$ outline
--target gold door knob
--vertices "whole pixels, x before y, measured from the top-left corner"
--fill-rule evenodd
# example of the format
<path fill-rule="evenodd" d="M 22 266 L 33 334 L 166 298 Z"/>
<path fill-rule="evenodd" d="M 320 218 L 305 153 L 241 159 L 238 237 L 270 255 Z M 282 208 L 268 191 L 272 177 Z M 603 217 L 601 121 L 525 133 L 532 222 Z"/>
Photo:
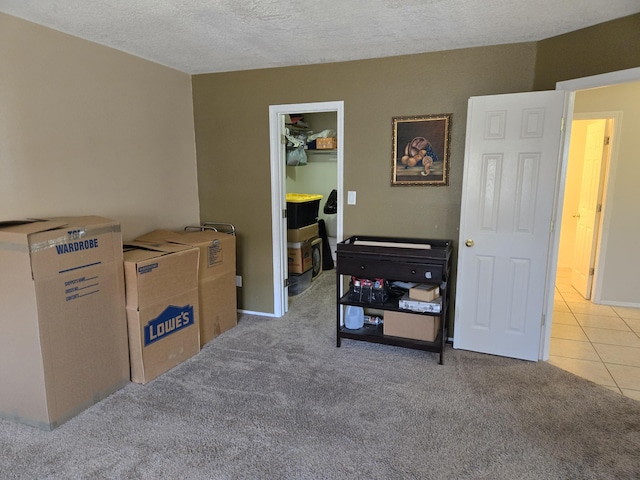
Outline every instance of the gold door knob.
<path fill-rule="evenodd" d="M 465 241 L 465 245 L 468 247 L 470 247 L 474 246 L 474 241 L 472 239 L 468 239 Z"/>
<path fill-rule="evenodd" d="M 580 213 L 576 213 L 576 214 L 571 215 L 575 218 L 580 218 Z"/>

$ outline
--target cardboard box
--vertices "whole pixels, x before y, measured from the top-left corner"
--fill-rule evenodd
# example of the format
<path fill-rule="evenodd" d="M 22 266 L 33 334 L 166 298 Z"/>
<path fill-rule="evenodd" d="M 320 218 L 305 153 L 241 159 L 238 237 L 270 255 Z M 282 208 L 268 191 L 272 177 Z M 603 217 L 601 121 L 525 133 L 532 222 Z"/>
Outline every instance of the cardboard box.
<path fill-rule="evenodd" d="M 190 246 L 167 243 L 132 242 L 124 245 L 124 264 L 127 318 L 129 337 L 129 348 L 131 367 L 131 380 L 137 383 L 145 384 L 191 357 L 200 351 L 200 336 L 198 316 L 198 279 L 199 249 Z"/>
<path fill-rule="evenodd" d="M 302 242 L 306 240 L 311 240 L 319 236 L 319 227 L 318 223 L 314 223 L 300 228 L 287 230 L 287 243 L 293 243 Z"/>
<path fill-rule="evenodd" d="M 437 298 L 440 294 L 439 286 L 435 285 L 425 284 L 419 284 L 414 287 L 410 288 L 408 293 L 410 298 L 413 299 L 426 302 L 430 302 Z"/>
<path fill-rule="evenodd" d="M 302 274 L 312 268 L 312 241 L 308 240 L 301 242 L 287 243 L 288 268 L 288 272 L 294 274 Z"/>
<path fill-rule="evenodd" d="M 185 232 L 176 232 L 168 230 L 156 230 L 137 238 L 136 241 L 153 242 L 167 242 L 198 247 L 200 251 L 199 278 L 199 301 L 200 343 L 202 347 L 222 333 L 237 325 L 237 295 L 235 279 L 236 271 L 236 236 L 209 230 Z"/>
<path fill-rule="evenodd" d="M 421 340 L 432 342 L 436 339 L 439 331 L 440 321 L 440 317 L 426 315 L 405 313 L 392 311 L 385 311 L 384 316 L 383 331 L 384 335 Z"/>
<path fill-rule="evenodd" d="M 129 383 L 129 361 L 125 301 L 122 248 L 120 225 L 113 220 L 92 216 L 88 217 L 69 217 L 35 221 L 0 223 L 0 303 L 2 310 L 0 321 L 0 416 L 47 430 L 55 428 L 90 406 Z"/>
<path fill-rule="evenodd" d="M 317 138 L 316 141 L 316 149 L 336 149 L 337 147 L 337 138 L 335 137 L 331 137 L 327 138 Z"/>

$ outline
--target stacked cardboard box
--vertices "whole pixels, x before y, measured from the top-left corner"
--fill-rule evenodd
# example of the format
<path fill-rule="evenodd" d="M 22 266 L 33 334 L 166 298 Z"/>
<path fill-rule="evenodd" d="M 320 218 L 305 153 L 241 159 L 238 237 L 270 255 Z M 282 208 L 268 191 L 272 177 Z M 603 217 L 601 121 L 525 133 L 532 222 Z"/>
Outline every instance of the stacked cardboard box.
<path fill-rule="evenodd" d="M 236 236 L 210 230 L 186 232 L 177 232 L 166 230 L 156 230 L 135 239 L 136 241 L 156 243 L 157 242 L 166 242 L 196 247 L 200 250 L 198 291 L 199 295 L 200 342 L 202 347 L 222 333 L 237 325 L 237 301 L 235 277 L 236 273 Z"/>
<path fill-rule="evenodd" d="M 318 231 L 319 233 L 318 222 L 298 228 L 292 228 L 287 230 L 287 249 L 290 295 L 295 295 L 302 292 L 310 285 L 313 275 L 313 247 L 319 243 Z"/>
<path fill-rule="evenodd" d="M 39 221 L 0 222 L 0 303 L 3 312 L 0 321 L 0 416 L 48 430 L 53 429 L 129 382 L 129 360 L 125 306 L 121 226 L 113 220 L 100 217 L 62 217 Z"/>
<path fill-rule="evenodd" d="M 126 301 L 132 381 L 145 384 L 199 352 L 200 348 L 200 338 L 198 308 L 198 281 L 199 249 L 184 244 L 132 242 L 125 245 L 124 252 L 124 262 Z"/>

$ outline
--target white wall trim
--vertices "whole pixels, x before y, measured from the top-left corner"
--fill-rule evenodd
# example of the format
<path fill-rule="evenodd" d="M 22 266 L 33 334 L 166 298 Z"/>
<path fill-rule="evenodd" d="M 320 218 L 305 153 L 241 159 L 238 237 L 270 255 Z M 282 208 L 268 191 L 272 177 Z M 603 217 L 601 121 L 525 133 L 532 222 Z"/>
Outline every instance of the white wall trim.
<path fill-rule="evenodd" d="M 286 234 L 286 219 L 282 219 L 282 212 L 286 207 L 286 170 L 284 148 L 280 141 L 282 130 L 284 126 L 283 115 L 294 113 L 309 113 L 336 112 L 337 118 L 337 191 L 338 203 L 337 226 L 337 242 L 341 241 L 343 237 L 343 183 L 344 155 L 344 101 L 331 101 L 326 102 L 274 105 L 269 106 L 270 145 L 272 233 L 273 279 L 274 291 L 274 317 L 282 317 L 288 311 L 288 292 L 283 283 L 283 279 L 287 277 Z"/>
<path fill-rule="evenodd" d="M 238 309 L 238 313 L 263 317 L 276 318 L 276 315 L 271 313 L 260 312 L 254 311 Z"/>
<path fill-rule="evenodd" d="M 558 82 L 556 84 L 556 90 L 563 90 L 574 91 L 607 86 L 638 81 L 640 80 L 640 67 L 586 77 Z"/>
<path fill-rule="evenodd" d="M 545 319 L 552 319 L 556 272 L 555 266 L 557 265 L 560 236 L 560 226 L 556 224 L 561 217 L 564 198 L 564 185 L 566 181 L 566 173 L 568 161 L 569 144 L 571 133 L 571 126 L 574 116 L 575 91 L 603 87 L 624 83 L 640 81 L 640 67 L 564 81 L 556 83 L 556 90 L 564 90 L 569 93 L 567 113 L 565 120 L 566 129 L 557 188 L 556 199 L 555 230 L 553 235 L 554 239 L 553 247 L 550 256 L 550 265 L 554 266 L 550 271 L 545 293 L 547 300 L 545 312 Z M 540 360 L 548 360 L 550 345 L 552 321 L 546 321 L 543 333 L 544 339 L 540 355 Z"/>

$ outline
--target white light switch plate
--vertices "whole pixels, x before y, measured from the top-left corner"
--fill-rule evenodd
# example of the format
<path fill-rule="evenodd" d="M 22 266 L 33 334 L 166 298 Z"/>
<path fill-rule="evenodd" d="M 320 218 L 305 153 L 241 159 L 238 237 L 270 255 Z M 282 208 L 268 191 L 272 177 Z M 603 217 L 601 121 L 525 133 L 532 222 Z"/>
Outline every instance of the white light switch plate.
<path fill-rule="evenodd" d="M 356 203 L 356 191 L 348 191 L 348 205 L 355 205 Z"/>

